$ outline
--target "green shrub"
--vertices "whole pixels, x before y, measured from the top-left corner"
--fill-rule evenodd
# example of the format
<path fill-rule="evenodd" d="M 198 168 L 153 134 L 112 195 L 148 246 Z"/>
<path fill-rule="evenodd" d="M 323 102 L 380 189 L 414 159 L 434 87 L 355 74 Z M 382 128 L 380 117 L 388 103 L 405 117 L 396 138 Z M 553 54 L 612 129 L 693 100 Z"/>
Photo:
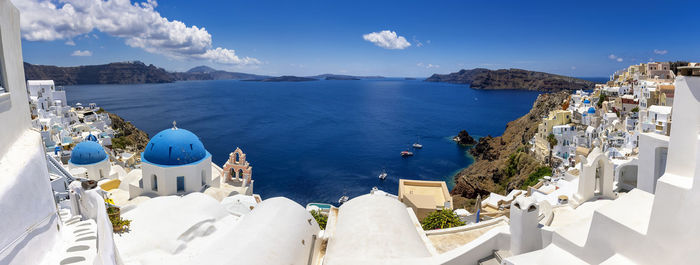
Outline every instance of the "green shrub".
<path fill-rule="evenodd" d="M 433 212 L 426 217 L 420 222 L 424 230 L 428 230 L 441 229 L 455 227 L 465 225 L 454 212 L 453 210 L 448 209 L 444 209 Z"/>
<path fill-rule="evenodd" d="M 327 223 L 328 217 L 315 210 L 311 210 L 313 211 L 310 211 L 311 214 L 315 219 L 319 225 L 319 227 L 324 231 Z"/>
<path fill-rule="evenodd" d="M 118 149 L 124 149 L 128 146 L 134 145 L 134 143 L 129 139 L 123 136 L 118 137 L 112 138 L 112 144 L 113 148 Z"/>
<path fill-rule="evenodd" d="M 525 180 L 521 186 L 521 189 L 525 190 L 529 186 L 533 186 L 538 183 L 539 179 L 545 176 L 551 175 L 552 171 L 553 170 L 549 167 L 544 166 L 537 168 L 537 170 L 529 175 L 527 179 Z"/>

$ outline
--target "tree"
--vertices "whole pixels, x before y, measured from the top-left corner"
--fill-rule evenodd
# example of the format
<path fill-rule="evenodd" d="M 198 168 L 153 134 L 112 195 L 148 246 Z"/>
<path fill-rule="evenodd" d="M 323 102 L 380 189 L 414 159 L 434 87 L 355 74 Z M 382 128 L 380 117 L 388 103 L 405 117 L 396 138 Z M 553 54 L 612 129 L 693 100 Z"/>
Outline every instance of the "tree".
<path fill-rule="evenodd" d="M 598 100 L 597 105 L 597 106 L 599 109 L 603 107 L 602 106 L 603 102 L 608 100 L 607 94 L 606 96 L 602 91 L 601 93 Z"/>
<path fill-rule="evenodd" d="M 441 229 L 455 227 L 465 225 L 454 212 L 453 210 L 449 209 L 444 209 L 433 212 L 426 217 L 420 222 L 424 230 L 428 230 Z"/>

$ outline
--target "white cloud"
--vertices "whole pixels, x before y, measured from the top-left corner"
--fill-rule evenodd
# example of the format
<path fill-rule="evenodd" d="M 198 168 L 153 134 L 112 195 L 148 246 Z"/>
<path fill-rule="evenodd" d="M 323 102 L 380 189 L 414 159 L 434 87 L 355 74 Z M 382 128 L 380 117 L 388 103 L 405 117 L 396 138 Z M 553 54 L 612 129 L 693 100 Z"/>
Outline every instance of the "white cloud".
<path fill-rule="evenodd" d="M 654 54 L 663 55 L 667 54 L 669 52 L 666 50 L 662 50 L 654 49 Z"/>
<path fill-rule="evenodd" d="M 609 59 L 614 60 L 618 62 L 622 62 L 623 60 L 624 59 L 613 54 L 610 54 L 608 57 Z"/>
<path fill-rule="evenodd" d="M 216 49 L 210 49 L 206 51 L 204 55 L 198 56 L 201 58 L 210 60 L 217 63 L 226 64 L 244 65 L 253 64 L 260 64 L 260 61 L 254 58 L 249 57 L 245 57 L 241 58 L 236 55 L 234 50 L 217 47 Z"/>
<path fill-rule="evenodd" d="M 367 41 L 374 43 L 377 46 L 387 49 L 404 49 L 412 45 L 402 36 L 398 36 L 395 31 L 384 30 L 380 32 L 374 32 L 367 34 L 363 35 L 363 38 Z"/>
<path fill-rule="evenodd" d="M 441 66 L 437 65 L 429 64 L 425 64 L 421 62 L 417 63 L 417 66 L 427 68 L 425 69 L 438 68 Z"/>
<path fill-rule="evenodd" d="M 571 66 L 571 70 L 575 70 L 578 68 L 575 66 Z"/>
<path fill-rule="evenodd" d="M 69 46 L 76 46 L 76 43 L 71 39 L 68 40 L 64 43 Z"/>
<path fill-rule="evenodd" d="M 68 40 L 81 35 L 87 35 L 94 30 L 100 31 L 109 35 L 125 39 L 125 43 L 130 46 L 140 48 L 152 53 L 162 54 L 172 58 L 185 59 L 206 59 L 218 63 L 238 65 L 253 64 L 259 64 L 258 59 L 247 57 L 241 58 L 236 55 L 234 50 L 212 46 L 212 36 L 202 27 L 188 26 L 181 22 L 163 17 L 154 9 L 158 6 L 156 0 L 150 0 L 133 4 L 128 0 L 14 0 L 15 5 L 21 12 L 20 24 L 23 38 L 29 41 L 43 41 Z"/>
<path fill-rule="evenodd" d="M 92 52 L 88 50 L 76 50 L 70 55 L 73 56 L 92 56 Z"/>

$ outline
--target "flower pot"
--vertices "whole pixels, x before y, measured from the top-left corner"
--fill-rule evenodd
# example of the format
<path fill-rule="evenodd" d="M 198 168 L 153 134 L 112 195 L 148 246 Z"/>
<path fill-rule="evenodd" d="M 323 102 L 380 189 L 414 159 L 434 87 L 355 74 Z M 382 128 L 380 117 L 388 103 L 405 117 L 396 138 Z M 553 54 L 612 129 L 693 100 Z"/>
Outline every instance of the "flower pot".
<path fill-rule="evenodd" d="M 118 220 L 120 217 L 120 208 L 116 207 L 108 207 L 107 210 L 108 215 L 111 221 L 112 218 L 113 220 L 113 218 Z M 112 211 L 110 214 L 110 209 L 112 209 Z"/>

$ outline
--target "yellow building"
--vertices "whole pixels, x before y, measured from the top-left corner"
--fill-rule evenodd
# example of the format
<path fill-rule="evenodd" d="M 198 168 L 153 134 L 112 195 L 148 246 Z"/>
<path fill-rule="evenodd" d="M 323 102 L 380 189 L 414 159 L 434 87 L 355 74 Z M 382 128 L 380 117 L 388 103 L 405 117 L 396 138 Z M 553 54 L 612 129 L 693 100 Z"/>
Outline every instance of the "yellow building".
<path fill-rule="evenodd" d="M 412 208 L 419 220 L 421 220 L 436 210 L 451 209 L 453 204 L 451 196 L 444 181 L 424 181 L 400 179 L 398 195 L 401 202 Z"/>
<path fill-rule="evenodd" d="M 548 117 L 544 119 L 538 126 L 538 131 L 535 138 L 535 156 L 538 160 L 542 161 L 549 156 L 549 144 L 547 140 L 547 136 L 551 133 L 554 126 L 563 125 L 571 123 L 572 112 L 565 110 L 555 110 L 550 112 Z"/>
<path fill-rule="evenodd" d="M 550 112 L 548 117 L 543 119 L 543 120 L 538 126 L 538 136 L 545 138 L 549 135 L 552 131 L 553 126 L 563 125 L 565 124 L 569 124 L 571 121 L 572 112 L 567 110 L 555 110 Z"/>

